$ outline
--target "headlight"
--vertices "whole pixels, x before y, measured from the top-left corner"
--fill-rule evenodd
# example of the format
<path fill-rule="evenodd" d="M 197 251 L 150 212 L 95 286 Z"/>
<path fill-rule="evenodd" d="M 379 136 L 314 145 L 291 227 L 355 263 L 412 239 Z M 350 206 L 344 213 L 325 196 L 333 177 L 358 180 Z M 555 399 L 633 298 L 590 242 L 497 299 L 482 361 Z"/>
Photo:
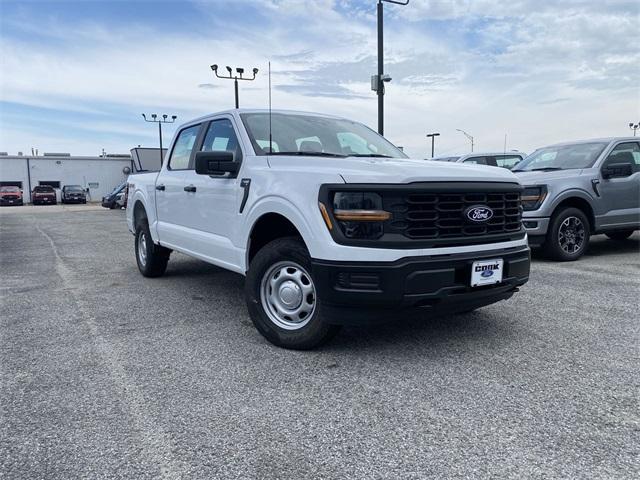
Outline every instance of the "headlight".
<path fill-rule="evenodd" d="M 547 188 L 545 184 L 540 186 L 531 186 L 525 187 L 521 197 L 522 206 L 525 211 L 529 211 L 536 210 L 540 207 L 544 200 L 547 194 Z"/>
<path fill-rule="evenodd" d="M 383 232 L 383 222 L 391 218 L 391 214 L 383 210 L 382 199 L 379 194 L 370 192 L 335 192 L 333 198 L 333 214 L 342 232 L 347 238 L 354 239 L 376 239 L 382 236 Z"/>

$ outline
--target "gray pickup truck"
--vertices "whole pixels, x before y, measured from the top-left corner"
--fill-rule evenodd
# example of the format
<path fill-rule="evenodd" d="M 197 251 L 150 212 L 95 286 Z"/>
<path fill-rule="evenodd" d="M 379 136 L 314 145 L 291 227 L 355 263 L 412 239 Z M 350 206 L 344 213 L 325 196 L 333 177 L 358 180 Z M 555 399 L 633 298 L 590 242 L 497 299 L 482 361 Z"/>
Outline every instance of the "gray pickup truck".
<path fill-rule="evenodd" d="M 597 139 L 558 144 L 538 149 L 512 170 L 525 187 L 522 198 L 523 221 L 531 246 L 541 246 L 551 258 L 561 261 L 576 260 L 584 254 L 588 246 L 590 235 L 603 233 L 613 240 L 625 240 L 636 230 L 640 229 L 640 139 L 634 137 Z"/>

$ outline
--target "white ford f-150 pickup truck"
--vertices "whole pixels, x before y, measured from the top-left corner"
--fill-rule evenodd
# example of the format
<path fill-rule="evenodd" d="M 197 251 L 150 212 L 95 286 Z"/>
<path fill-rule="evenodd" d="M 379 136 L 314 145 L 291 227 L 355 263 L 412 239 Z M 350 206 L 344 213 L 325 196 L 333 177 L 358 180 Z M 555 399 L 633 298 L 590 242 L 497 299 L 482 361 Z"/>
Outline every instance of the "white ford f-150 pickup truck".
<path fill-rule="evenodd" d="M 198 118 L 178 128 L 160 172 L 129 176 L 127 195 L 127 224 L 135 239 L 135 255 L 140 272 L 148 278 L 163 275 L 172 251 L 177 251 L 246 276 L 245 284 L 247 307 L 256 327 L 270 342 L 286 348 L 309 349 L 331 338 L 342 325 L 401 318 L 407 312 L 450 313 L 468 311 L 511 297 L 529 278 L 530 252 L 522 224 L 521 187 L 515 175 L 503 168 L 411 160 L 399 149 L 363 124 L 332 116 L 298 112 L 237 109 Z"/>

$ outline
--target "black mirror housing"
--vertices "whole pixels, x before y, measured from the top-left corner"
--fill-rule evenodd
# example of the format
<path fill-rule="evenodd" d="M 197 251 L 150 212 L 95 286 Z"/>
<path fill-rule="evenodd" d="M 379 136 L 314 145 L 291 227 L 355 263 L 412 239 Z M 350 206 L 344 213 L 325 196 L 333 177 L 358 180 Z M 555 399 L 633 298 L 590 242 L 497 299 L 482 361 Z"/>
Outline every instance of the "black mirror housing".
<path fill-rule="evenodd" d="M 233 177 L 238 173 L 240 164 L 234 161 L 234 153 L 229 151 L 203 151 L 201 152 L 197 152 L 195 158 L 195 169 L 197 174 L 206 175 L 222 175 L 229 172 Z"/>
<path fill-rule="evenodd" d="M 606 165 L 602 168 L 602 175 L 604 179 L 619 177 L 625 177 L 629 176 L 633 174 L 633 167 L 631 163 L 624 162 L 626 163 L 613 163 Z"/>

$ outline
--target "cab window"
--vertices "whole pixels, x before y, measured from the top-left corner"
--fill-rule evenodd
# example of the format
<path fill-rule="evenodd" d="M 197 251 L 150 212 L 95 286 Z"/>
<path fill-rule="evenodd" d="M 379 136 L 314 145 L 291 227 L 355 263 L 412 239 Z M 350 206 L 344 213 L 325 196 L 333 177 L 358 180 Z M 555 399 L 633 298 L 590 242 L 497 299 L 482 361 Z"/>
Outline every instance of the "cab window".
<path fill-rule="evenodd" d="M 518 155 L 505 155 L 503 156 L 496 156 L 497 166 L 509 169 L 513 168 L 517 164 L 522 160 L 522 157 Z"/>
<path fill-rule="evenodd" d="M 184 129 L 180 132 L 177 139 L 174 144 L 168 166 L 169 169 L 174 170 L 184 170 L 189 168 L 191 154 L 201 125 L 195 125 Z"/>
<path fill-rule="evenodd" d="M 242 157 L 242 152 L 239 144 L 238 139 L 230 119 L 221 119 L 215 120 L 210 123 L 202 145 L 202 151 L 228 151 L 234 153 L 234 161 L 241 161 Z"/>

